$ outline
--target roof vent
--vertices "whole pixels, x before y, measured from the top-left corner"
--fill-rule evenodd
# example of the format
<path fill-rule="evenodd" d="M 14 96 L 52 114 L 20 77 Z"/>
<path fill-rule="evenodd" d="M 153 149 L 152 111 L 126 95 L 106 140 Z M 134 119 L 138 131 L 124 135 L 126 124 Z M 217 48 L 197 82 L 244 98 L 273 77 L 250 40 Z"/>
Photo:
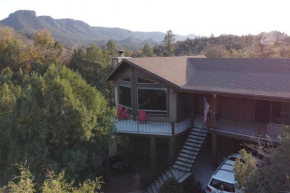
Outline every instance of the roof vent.
<path fill-rule="evenodd" d="M 124 57 L 124 50 L 119 50 L 119 57 Z"/>

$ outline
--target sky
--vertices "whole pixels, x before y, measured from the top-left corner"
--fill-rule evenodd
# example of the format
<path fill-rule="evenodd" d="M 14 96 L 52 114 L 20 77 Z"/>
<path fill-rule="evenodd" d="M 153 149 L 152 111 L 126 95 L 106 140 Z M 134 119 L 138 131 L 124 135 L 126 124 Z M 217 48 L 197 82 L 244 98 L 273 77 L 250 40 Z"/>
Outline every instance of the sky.
<path fill-rule="evenodd" d="M 171 30 L 176 34 L 184 35 L 193 34 L 201 36 L 208 36 L 212 35 L 217 36 L 224 34 L 244 35 L 249 34 L 258 34 L 262 32 L 269 32 L 275 30 L 286 33 L 290 36 L 290 13 L 289 9 L 290 5 L 290 0 L 191 0 L 95 0 L 0 0 L 0 20 L 7 18 L 9 14 L 19 10 L 35 10 L 38 17 L 44 15 L 53 17 L 54 19 L 69 18 L 83 21 L 92 26 L 113 27 L 117 27 L 127 29 L 133 31 L 157 31 L 164 32 Z"/>

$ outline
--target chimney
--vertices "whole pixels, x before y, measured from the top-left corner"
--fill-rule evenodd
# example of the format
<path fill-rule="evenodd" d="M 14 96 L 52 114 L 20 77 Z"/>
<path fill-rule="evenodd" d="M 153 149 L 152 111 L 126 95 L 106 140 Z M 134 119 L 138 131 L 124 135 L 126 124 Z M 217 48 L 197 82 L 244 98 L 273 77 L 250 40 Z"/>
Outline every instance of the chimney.
<path fill-rule="evenodd" d="M 131 58 L 129 57 L 124 57 L 124 50 L 119 50 L 119 57 L 112 57 L 112 65 L 114 68 L 123 60 L 121 59 L 127 58 Z"/>

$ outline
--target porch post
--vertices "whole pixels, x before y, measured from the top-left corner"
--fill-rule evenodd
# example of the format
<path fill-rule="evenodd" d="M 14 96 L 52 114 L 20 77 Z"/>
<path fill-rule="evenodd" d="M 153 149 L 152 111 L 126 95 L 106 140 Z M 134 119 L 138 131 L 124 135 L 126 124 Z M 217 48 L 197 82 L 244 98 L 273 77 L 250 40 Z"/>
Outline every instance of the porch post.
<path fill-rule="evenodd" d="M 151 170 L 155 170 L 157 165 L 157 157 L 156 142 L 156 138 L 151 137 L 150 140 L 150 164 Z"/>
<path fill-rule="evenodd" d="M 216 127 L 216 118 L 217 106 L 216 108 L 217 104 L 217 98 L 215 93 L 213 96 L 213 126 L 212 126 L 215 131 Z"/>
<path fill-rule="evenodd" d="M 132 66 L 131 82 L 131 106 L 133 118 L 133 120 L 136 120 L 136 114 L 138 113 L 136 107 L 137 106 L 136 103 L 136 95 L 137 97 L 136 90 L 135 75 L 135 68 L 133 67 Z"/>
<path fill-rule="evenodd" d="M 171 166 L 173 165 L 175 156 L 173 155 L 175 154 L 174 151 L 176 146 L 175 139 L 174 137 L 173 137 L 169 139 L 169 165 Z"/>
<path fill-rule="evenodd" d="M 215 132 L 216 131 L 213 131 L 212 136 L 212 169 L 215 170 L 216 170 L 217 166 L 217 136 Z"/>

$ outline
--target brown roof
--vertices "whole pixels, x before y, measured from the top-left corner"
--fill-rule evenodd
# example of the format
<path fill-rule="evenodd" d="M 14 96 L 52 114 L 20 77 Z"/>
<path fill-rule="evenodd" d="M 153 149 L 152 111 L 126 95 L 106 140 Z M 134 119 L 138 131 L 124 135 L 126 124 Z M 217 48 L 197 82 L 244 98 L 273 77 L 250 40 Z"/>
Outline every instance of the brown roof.
<path fill-rule="evenodd" d="M 124 59 L 123 63 L 128 63 L 160 78 L 182 90 L 187 90 L 204 92 L 242 95 L 262 97 L 286 99 L 290 99 L 290 59 L 265 59 L 243 58 L 229 58 L 215 59 L 203 58 L 181 57 L 154 57 L 150 58 L 132 58 Z M 109 81 L 110 76 L 108 78 Z"/>

